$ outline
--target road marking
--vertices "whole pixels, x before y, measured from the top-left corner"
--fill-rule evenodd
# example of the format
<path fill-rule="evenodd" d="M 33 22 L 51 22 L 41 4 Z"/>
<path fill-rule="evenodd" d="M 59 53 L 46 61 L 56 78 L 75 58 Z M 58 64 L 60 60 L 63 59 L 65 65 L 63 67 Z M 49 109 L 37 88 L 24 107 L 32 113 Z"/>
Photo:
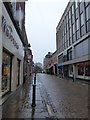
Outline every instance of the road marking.
<path fill-rule="evenodd" d="M 49 105 L 47 103 L 47 109 L 50 117 L 54 116 L 53 115 L 53 114 Z"/>

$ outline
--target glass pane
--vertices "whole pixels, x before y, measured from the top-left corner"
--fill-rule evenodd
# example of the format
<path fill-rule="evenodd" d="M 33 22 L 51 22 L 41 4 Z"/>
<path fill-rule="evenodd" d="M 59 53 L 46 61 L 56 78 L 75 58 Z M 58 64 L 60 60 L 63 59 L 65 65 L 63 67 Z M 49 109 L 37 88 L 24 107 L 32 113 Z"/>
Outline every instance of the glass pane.
<path fill-rule="evenodd" d="M 73 35 L 75 32 L 75 24 L 72 25 Z"/>
<path fill-rule="evenodd" d="M 81 2 L 80 5 L 80 15 L 83 11 L 83 2 Z"/>
<path fill-rule="evenodd" d="M 88 66 L 85 66 L 85 76 L 90 76 L 90 65 L 86 65 Z"/>
<path fill-rule="evenodd" d="M 77 18 L 76 23 L 76 30 L 80 29 L 79 28 L 79 20 Z"/>
<path fill-rule="evenodd" d="M 88 33 L 90 30 L 90 20 L 86 23 L 87 31 Z"/>
<path fill-rule="evenodd" d="M 86 21 L 90 19 L 90 4 L 86 9 Z"/>
<path fill-rule="evenodd" d="M 72 6 L 72 14 L 74 14 L 74 3 Z"/>
<path fill-rule="evenodd" d="M 81 66 L 78 65 L 78 75 L 83 75 L 84 73 L 84 66 L 83 65 Z"/>
<path fill-rule="evenodd" d="M 78 9 L 76 9 L 76 19 L 77 19 L 79 14 Z"/>
<path fill-rule="evenodd" d="M 80 16 L 81 23 L 81 27 L 84 23 L 84 19 L 83 12 Z"/>
<path fill-rule="evenodd" d="M 4 94 L 9 91 L 10 87 L 10 71 L 11 65 L 10 67 L 11 60 L 11 56 L 8 54 L 4 52 L 3 51 L 3 55 L 2 58 L 3 56 L 2 63 L 2 94 Z"/>

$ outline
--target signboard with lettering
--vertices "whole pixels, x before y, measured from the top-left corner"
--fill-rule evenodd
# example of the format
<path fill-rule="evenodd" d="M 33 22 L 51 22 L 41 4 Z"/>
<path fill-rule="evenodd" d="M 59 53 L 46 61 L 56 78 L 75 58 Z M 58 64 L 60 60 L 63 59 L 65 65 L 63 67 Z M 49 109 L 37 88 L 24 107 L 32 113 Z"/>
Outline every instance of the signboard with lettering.
<path fill-rule="evenodd" d="M 1 24 L 2 30 L 11 41 L 15 48 L 18 49 L 19 49 L 19 46 L 16 41 L 14 37 L 13 36 L 13 31 L 10 25 L 8 25 L 6 20 L 4 16 L 2 16 L 2 23 Z"/>

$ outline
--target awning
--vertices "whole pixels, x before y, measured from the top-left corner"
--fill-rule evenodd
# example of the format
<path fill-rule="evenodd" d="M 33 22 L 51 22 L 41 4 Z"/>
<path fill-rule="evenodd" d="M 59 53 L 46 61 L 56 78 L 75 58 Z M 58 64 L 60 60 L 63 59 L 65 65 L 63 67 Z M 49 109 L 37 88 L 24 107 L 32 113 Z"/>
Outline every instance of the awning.
<path fill-rule="evenodd" d="M 64 65 L 65 64 L 61 63 L 56 65 L 58 66 L 59 67 L 60 67 Z"/>

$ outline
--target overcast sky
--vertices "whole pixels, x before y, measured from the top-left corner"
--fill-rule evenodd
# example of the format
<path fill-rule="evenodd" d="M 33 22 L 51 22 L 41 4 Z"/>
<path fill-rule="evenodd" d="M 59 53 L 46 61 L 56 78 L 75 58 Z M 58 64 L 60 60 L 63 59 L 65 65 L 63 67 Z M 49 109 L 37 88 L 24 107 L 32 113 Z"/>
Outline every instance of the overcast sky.
<path fill-rule="evenodd" d="M 34 62 L 39 62 L 43 63 L 43 60 L 45 56 L 48 52 L 54 52 L 56 49 L 56 28 L 65 9 L 69 0 L 28 0 L 26 3 L 26 30 L 28 39 L 31 45 L 31 47 L 34 58 L 33 57 Z"/>

